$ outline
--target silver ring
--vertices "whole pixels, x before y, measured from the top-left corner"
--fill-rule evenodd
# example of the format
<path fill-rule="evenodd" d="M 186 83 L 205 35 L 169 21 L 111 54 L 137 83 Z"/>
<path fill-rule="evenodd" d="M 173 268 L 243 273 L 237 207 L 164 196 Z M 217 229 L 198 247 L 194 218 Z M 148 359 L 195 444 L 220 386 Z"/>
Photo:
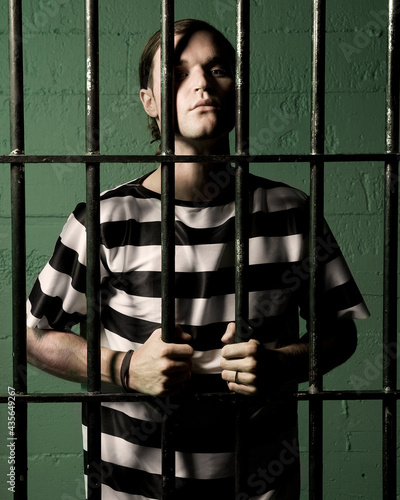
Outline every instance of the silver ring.
<path fill-rule="evenodd" d="M 235 376 L 234 382 L 237 384 L 238 384 L 238 371 L 236 371 Z"/>

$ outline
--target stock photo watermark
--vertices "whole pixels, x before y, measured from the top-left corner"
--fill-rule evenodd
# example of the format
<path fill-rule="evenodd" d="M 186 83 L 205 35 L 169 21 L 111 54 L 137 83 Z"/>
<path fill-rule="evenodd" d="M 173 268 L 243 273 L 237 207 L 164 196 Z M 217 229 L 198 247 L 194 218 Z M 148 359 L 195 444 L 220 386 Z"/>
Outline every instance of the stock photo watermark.
<path fill-rule="evenodd" d="M 8 458 L 7 462 L 9 467 L 9 470 L 7 474 L 7 481 L 8 491 L 15 493 L 16 479 L 16 442 L 17 438 L 15 434 L 15 425 L 16 420 L 15 403 L 15 391 L 13 387 L 8 387 L 8 416 L 7 423 L 8 429 L 7 444 Z"/>
<path fill-rule="evenodd" d="M 268 144 L 279 134 L 287 130 L 290 124 L 297 116 L 277 106 L 272 109 L 267 121 L 267 126 L 259 130 L 257 134 L 249 138 L 249 155 L 254 157 L 263 152 Z M 230 163 L 226 163 L 225 168 L 215 172 L 211 172 L 210 175 L 211 180 L 205 184 L 201 192 L 197 187 L 194 191 L 194 203 L 196 207 L 200 207 L 211 200 L 216 198 L 229 184 L 235 173 L 236 167 Z"/>
<path fill-rule="evenodd" d="M 247 485 L 254 490 L 256 495 L 261 495 L 272 489 L 274 484 L 295 462 L 299 460 L 300 454 L 299 444 L 297 438 L 294 438 L 291 444 L 288 440 L 282 441 L 282 447 L 277 458 L 270 460 L 264 467 L 258 467 L 257 471 L 252 473 L 247 479 Z M 236 500 L 251 500 L 249 494 L 241 492 L 236 498 Z"/>
<path fill-rule="evenodd" d="M 90 489 L 95 489 L 100 487 L 102 483 L 102 478 L 105 479 L 109 478 L 113 474 L 113 469 L 112 465 L 107 463 L 101 462 L 95 462 L 93 465 L 93 471 L 87 477 L 87 484 Z M 76 486 L 77 484 L 74 494 L 77 496 L 71 496 L 71 494 L 63 493 L 61 500 L 80 500 L 86 498 L 85 485 L 83 478 L 76 478 L 75 480 Z"/>
<path fill-rule="evenodd" d="M 71 3 L 71 0 L 49 0 L 38 2 L 38 8 L 33 14 L 31 19 L 24 18 L 23 20 L 24 26 L 32 32 L 24 34 L 24 38 L 28 39 L 33 36 L 37 33 L 47 25 L 48 25 L 52 18 L 54 18 L 60 13 L 60 9 L 66 5 Z"/>
<path fill-rule="evenodd" d="M 358 374 L 352 374 L 350 377 L 350 383 L 357 392 L 358 395 L 361 395 L 363 390 L 371 389 L 371 385 L 381 377 L 384 369 L 388 366 L 391 361 L 398 359 L 399 353 L 397 343 L 393 342 L 388 344 L 386 348 L 376 355 L 373 360 L 369 359 L 364 360 L 362 369 L 359 370 Z"/>
<path fill-rule="evenodd" d="M 151 420 L 144 420 L 138 425 L 133 424 L 119 437 L 122 439 L 130 438 L 130 442 L 136 445 L 142 445 L 153 435 L 160 430 L 160 426 L 167 418 L 172 416 L 181 406 L 181 404 L 174 403 L 169 396 L 164 398 L 154 397 L 154 403 L 152 407 L 150 416 Z M 102 462 L 93 464 L 93 471 L 87 478 L 87 484 L 90 489 L 96 489 L 101 485 L 103 481 L 112 476 L 113 472 L 113 464 Z M 85 497 L 85 488 L 83 479 L 75 478 L 76 488 L 74 493 L 76 497 L 66 493 L 62 495 L 61 500 L 79 500 Z"/>
<path fill-rule="evenodd" d="M 368 13 L 370 18 L 354 35 L 351 43 L 341 42 L 339 46 L 347 62 L 350 63 L 354 55 L 358 55 L 372 43 L 373 39 L 381 36 L 383 31 L 388 29 L 389 15 L 387 10 L 377 11 L 372 10 Z"/>
<path fill-rule="evenodd" d="M 232 13 L 236 12 L 236 0 L 216 0 L 214 5 L 215 5 L 216 12 L 218 17 L 222 19 L 225 19 L 226 15 Z"/>
<path fill-rule="evenodd" d="M 140 111 L 139 102 L 133 97 L 139 94 L 139 87 L 135 87 L 132 94 L 121 96 L 113 100 L 109 107 L 109 112 L 117 118 L 107 117 L 102 121 L 100 128 L 94 131 L 99 149 L 101 144 L 107 145 L 107 139 L 111 145 L 113 139 L 118 133 L 117 123 L 134 116 Z M 77 173 L 81 168 L 81 164 L 53 164 L 52 168 L 60 185 L 65 181 L 66 176 Z M 76 145 L 66 144 L 65 151 L 67 155 L 82 155 L 82 148 Z M 79 142 L 84 143 L 84 138 L 81 134 Z"/>

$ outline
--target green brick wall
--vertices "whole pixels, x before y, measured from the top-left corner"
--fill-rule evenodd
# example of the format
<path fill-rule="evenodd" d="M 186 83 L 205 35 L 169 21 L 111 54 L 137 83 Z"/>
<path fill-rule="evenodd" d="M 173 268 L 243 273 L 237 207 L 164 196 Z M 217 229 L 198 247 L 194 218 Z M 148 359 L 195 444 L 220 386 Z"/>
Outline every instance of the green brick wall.
<path fill-rule="evenodd" d="M 24 39 L 25 149 L 27 154 L 83 154 L 85 141 L 85 69 L 84 6 L 81 0 L 23 0 Z M 251 0 L 251 153 L 309 153 L 312 0 Z M 326 85 L 326 153 L 368 153 L 384 151 L 387 2 L 383 0 L 329 0 L 327 16 Z M 325 377 L 325 389 L 379 389 L 383 386 L 381 368 L 383 240 L 383 166 L 379 163 L 326 164 L 326 215 L 370 308 L 371 318 L 359 323 L 359 348 L 351 360 Z M 152 154 L 156 148 L 150 142 L 138 94 L 137 64 L 143 44 L 159 26 L 159 2 L 155 0 L 100 0 L 101 152 L 105 154 Z M 324 464 L 324 498 L 328 500 L 359 498 L 374 500 L 382 498 L 381 475 L 381 403 L 371 401 L 325 402 Z M 80 407 L 74 404 L 32 404 L 29 408 L 29 499 L 36 500 L 45 498 L 68 500 L 83 498 Z M 85 178 L 84 165 L 26 165 L 27 233 L 27 279 L 28 289 L 48 258 L 67 215 L 85 196 Z M 12 382 L 10 200 L 9 166 L 0 166 L 0 393 L 4 393 Z M 197 17 L 213 23 L 235 42 L 235 0 L 176 0 L 176 18 Z M 8 25 L 7 0 L 0 1 L 0 155 L 9 153 Z M 253 173 L 285 181 L 308 192 L 310 171 L 307 164 L 252 165 Z M 104 190 L 141 175 L 154 165 L 102 165 L 101 182 Z M 50 377 L 29 366 L 28 388 L 34 392 L 75 392 L 81 389 L 78 385 Z M 302 460 L 303 499 L 308 498 L 308 431 L 307 402 L 299 406 Z M 6 487 L 7 461 L 5 410 L 4 405 L 0 409 L 0 498 L 12 498 Z"/>

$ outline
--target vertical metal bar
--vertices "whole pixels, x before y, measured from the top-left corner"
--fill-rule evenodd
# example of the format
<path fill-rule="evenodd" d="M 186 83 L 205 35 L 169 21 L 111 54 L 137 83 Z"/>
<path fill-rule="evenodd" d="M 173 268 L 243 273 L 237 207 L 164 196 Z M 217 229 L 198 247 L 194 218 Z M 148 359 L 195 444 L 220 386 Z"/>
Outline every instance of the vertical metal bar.
<path fill-rule="evenodd" d="M 161 163 L 161 216 L 162 268 L 161 284 L 162 292 L 162 339 L 166 342 L 173 342 L 175 329 L 175 230 L 174 226 L 175 216 L 175 163 Z M 173 66 L 174 50 L 174 0 L 163 0 L 161 14 L 161 144 L 162 156 L 173 154 L 175 149 L 174 124 Z M 163 500 L 173 500 L 175 493 L 175 450 L 173 436 L 173 418 L 170 414 L 163 422 L 162 431 L 162 480 Z"/>
<path fill-rule="evenodd" d="M 248 227 L 249 211 L 249 202 L 248 183 L 249 167 L 248 163 L 240 160 L 240 155 L 248 154 L 249 148 L 249 127 L 250 57 L 250 6 L 248 0 L 237 0 L 236 19 L 236 69 L 235 73 L 236 85 L 236 154 L 238 158 L 235 173 L 235 321 L 236 327 L 235 342 L 241 342 L 247 339 L 249 314 L 248 285 L 249 241 Z M 246 426 L 246 421 L 240 398 L 236 402 L 235 472 L 235 490 L 236 498 L 240 498 L 245 489 L 247 479 L 246 441 L 244 433 Z"/>
<path fill-rule="evenodd" d="M 12 164 L 11 169 L 12 237 L 12 281 L 13 315 L 13 388 L 16 393 L 27 393 L 26 334 L 25 312 L 26 290 L 26 247 L 25 224 L 25 180 L 23 164 Z M 10 80 L 10 143 L 13 154 L 24 154 L 24 105 L 23 82 L 23 58 L 22 7 L 21 0 L 10 0 L 9 9 L 9 54 Z M 27 499 L 27 406 L 25 402 L 17 401 L 15 411 L 15 431 L 13 436 L 8 436 L 8 444 L 15 446 L 15 490 L 14 499 L 23 500 Z"/>
<path fill-rule="evenodd" d="M 397 314 L 398 230 L 398 161 L 394 159 L 385 164 L 384 252 L 384 300 L 383 323 L 383 388 L 387 393 L 396 390 L 397 374 Z M 399 30 L 400 0 L 389 0 L 388 7 L 388 67 L 386 101 L 386 153 L 399 153 L 399 87 L 400 83 L 399 70 L 400 49 L 399 44 Z M 396 497 L 397 469 L 397 408 L 395 398 L 384 398 L 383 406 L 383 499 L 388 500 Z"/>
<path fill-rule="evenodd" d="M 239 157 L 237 163 L 235 180 L 236 192 L 235 205 L 236 209 L 235 218 L 235 254 L 236 258 L 235 267 L 236 297 L 236 341 L 241 341 L 247 327 L 249 310 L 248 299 L 247 271 L 249 259 L 248 240 L 248 215 L 249 209 L 248 180 L 249 166 L 247 162 L 240 161 L 240 155 L 248 154 L 249 148 L 249 69 L 250 9 L 248 0 L 237 0 L 237 46 L 236 69 L 236 153 Z"/>
<path fill-rule="evenodd" d="M 317 250 L 318 239 L 323 233 L 324 205 L 324 164 L 320 160 L 310 163 L 310 260 L 311 264 L 310 281 L 310 305 L 309 322 L 310 342 L 309 389 L 311 394 L 318 394 L 322 389 L 322 373 L 320 365 L 320 306 L 321 274 L 317 260 Z M 325 103 L 325 40 L 326 6 L 325 0 L 314 0 L 313 11 L 313 53 L 312 76 L 311 142 L 311 154 L 320 154 L 324 152 Z M 322 398 L 311 398 L 309 404 L 309 422 L 310 486 L 309 499 L 316 500 L 323 498 L 323 461 L 322 457 L 323 443 L 323 407 Z"/>
<path fill-rule="evenodd" d="M 172 342 L 174 337 L 175 319 L 174 277 L 175 271 L 175 233 L 174 229 L 175 209 L 174 202 L 175 194 L 174 177 L 175 163 L 162 163 L 161 167 L 162 183 L 162 194 L 161 199 L 162 221 L 161 233 L 162 237 L 162 319 L 163 341 Z M 161 99 L 162 103 L 161 128 L 161 143 L 162 155 L 174 154 L 174 107 L 173 83 L 174 31 L 174 2 L 170 0 L 163 0 L 162 7 L 161 52 L 161 66 L 162 70 L 161 77 Z"/>
<path fill-rule="evenodd" d="M 99 300 L 100 284 L 99 255 L 100 239 L 99 235 L 100 215 L 100 204 L 99 200 L 100 184 L 99 164 L 93 163 L 86 163 L 87 234 L 87 372 L 87 393 L 99 393 L 101 388 L 100 367 L 100 319 Z M 99 59 L 98 0 L 86 0 L 86 146 L 87 154 L 99 154 Z M 101 478 L 99 473 L 101 458 L 101 406 L 99 402 L 88 401 L 87 406 L 87 414 L 88 448 L 87 452 L 88 498 L 92 500 L 97 500 L 101 498 Z"/>

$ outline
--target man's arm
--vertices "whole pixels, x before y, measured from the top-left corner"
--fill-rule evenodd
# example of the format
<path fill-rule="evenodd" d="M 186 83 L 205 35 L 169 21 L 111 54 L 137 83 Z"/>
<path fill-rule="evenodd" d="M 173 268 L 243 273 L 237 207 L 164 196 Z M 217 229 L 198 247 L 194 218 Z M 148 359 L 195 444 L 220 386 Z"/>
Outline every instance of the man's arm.
<path fill-rule="evenodd" d="M 127 381 L 128 387 L 133 390 L 154 395 L 164 395 L 178 392 L 184 387 L 184 383 L 190 378 L 191 366 L 192 347 L 187 344 L 166 344 L 161 339 L 161 329 L 157 329 L 149 338 L 132 356 Z M 76 334 L 51 330 L 32 329 L 28 327 L 27 332 L 27 350 L 28 362 L 42 370 L 59 377 L 76 382 L 84 383 L 87 379 L 87 345 L 86 340 Z M 121 387 L 120 374 L 121 364 L 126 353 L 101 347 L 101 380 Z M 190 336 L 177 327 L 177 337 L 184 341 L 189 340 Z"/>
<path fill-rule="evenodd" d="M 27 358 L 29 363 L 48 373 L 61 378 L 76 382 L 85 383 L 87 379 L 87 344 L 85 339 L 73 333 L 50 330 L 33 329 L 29 327 L 27 329 Z M 101 349 L 101 375 L 102 381 L 109 382 L 120 386 L 119 376 L 119 372 L 123 358 L 126 353 L 114 351 L 103 347 Z"/>
<path fill-rule="evenodd" d="M 357 332 L 355 324 L 353 320 L 345 319 L 336 319 L 323 326 L 324 332 L 321 347 L 321 362 L 322 373 L 325 374 L 349 359 L 355 351 L 357 346 Z M 282 361 L 288 363 L 292 368 L 292 376 L 296 381 L 301 382 L 307 381 L 309 377 L 309 333 L 306 333 L 300 340 L 299 344 L 295 344 L 277 349 L 277 351 Z"/>
<path fill-rule="evenodd" d="M 251 395 L 256 395 L 272 389 L 276 390 L 291 381 L 302 382 L 308 380 L 309 360 L 309 337 L 307 333 L 296 343 L 273 350 L 267 349 L 257 340 L 252 339 L 247 342 L 227 345 L 222 349 L 222 378 L 227 381 L 229 389 L 240 394 Z M 341 320 L 337 319 L 324 325 L 324 335 L 322 340 L 321 361 L 322 373 L 326 373 L 343 363 L 354 353 L 357 345 L 357 336 L 355 324 L 352 320 Z M 231 323 L 222 339 L 225 343 L 234 339 L 235 325 Z"/>

